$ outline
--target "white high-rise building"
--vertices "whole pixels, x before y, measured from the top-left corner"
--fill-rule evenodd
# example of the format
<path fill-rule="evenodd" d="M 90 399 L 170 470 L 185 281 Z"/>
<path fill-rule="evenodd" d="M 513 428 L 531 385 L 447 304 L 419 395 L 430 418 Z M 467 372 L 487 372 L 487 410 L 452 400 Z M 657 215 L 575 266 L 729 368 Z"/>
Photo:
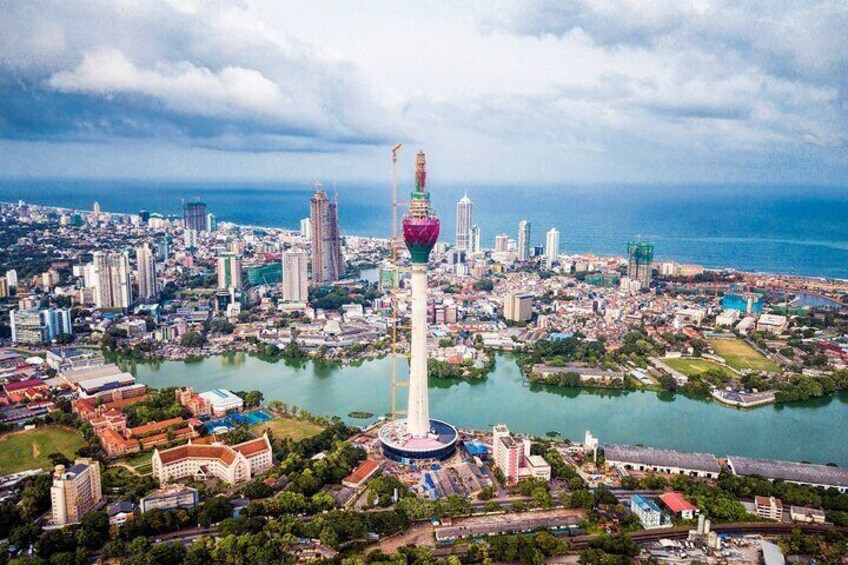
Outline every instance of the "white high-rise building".
<path fill-rule="evenodd" d="M 545 257 L 546 261 L 549 265 L 556 261 L 559 255 L 560 247 L 560 232 L 555 228 L 551 228 L 546 234 Z"/>
<path fill-rule="evenodd" d="M 92 262 L 89 266 L 86 278 L 90 280 L 93 290 L 95 306 L 99 308 L 116 308 L 127 309 L 133 301 L 128 253 L 106 252 L 99 251 L 94 253 Z"/>
<path fill-rule="evenodd" d="M 311 217 L 305 217 L 300 220 L 300 233 L 303 238 L 310 239 L 312 230 L 311 223 Z"/>
<path fill-rule="evenodd" d="M 93 213 L 95 216 L 99 216 L 101 212 L 101 208 L 99 202 L 95 201 L 93 204 Z"/>
<path fill-rule="evenodd" d="M 51 488 L 51 526 L 60 526 L 79 523 L 84 515 L 96 507 L 102 499 L 101 481 L 99 461 L 87 458 L 78 458 L 71 467 L 67 469 L 62 465 L 57 465 L 54 472 L 53 484 Z"/>
<path fill-rule="evenodd" d="M 479 252 L 482 250 L 481 243 L 481 231 L 479 225 L 472 225 L 470 232 L 470 247 L 468 251 L 471 253 Z"/>
<path fill-rule="evenodd" d="M 308 299 L 308 254 L 303 251 L 297 251 L 293 250 L 282 253 L 282 274 L 283 298 L 286 302 L 299 303 L 306 303 Z"/>
<path fill-rule="evenodd" d="M 10 288 L 16 288 L 18 284 L 18 276 L 16 270 L 13 269 L 6 271 L 5 277 Z"/>
<path fill-rule="evenodd" d="M 146 300 L 155 297 L 157 293 L 157 282 L 155 257 L 152 248 L 147 242 L 136 248 L 137 269 L 138 279 L 139 298 Z"/>
<path fill-rule="evenodd" d="M 473 223 L 473 203 L 466 194 L 458 202 L 456 206 L 456 246 L 459 250 L 470 251 L 471 243 L 471 231 Z"/>
<path fill-rule="evenodd" d="M 494 252 L 504 252 L 508 251 L 509 240 L 509 236 L 506 234 L 500 234 L 495 236 L 495 245 Z"/>
<path fill-rule="evenodd" d="M 530 258 L 530 244 L 531 222 L 526 220 L 522 220 L 519 223 L 518 232 L 517 259 L 524 262 Z"/>
<path fill-rule="evenodd" d="M 186 229 L 183 234 L 184 243 L 184 247 L 188 249 L 193 249 L 197 247 L 197 231 L 193 229 Z"/>

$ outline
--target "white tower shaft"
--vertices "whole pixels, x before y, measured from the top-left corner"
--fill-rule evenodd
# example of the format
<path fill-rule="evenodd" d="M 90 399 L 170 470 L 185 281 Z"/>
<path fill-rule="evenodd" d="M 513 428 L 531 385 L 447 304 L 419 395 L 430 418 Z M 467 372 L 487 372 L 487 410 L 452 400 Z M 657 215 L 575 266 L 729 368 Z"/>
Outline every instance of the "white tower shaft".
<path fill-rule="evenodd" d="M 430 422 L 428 392 L 427 348 L 427 320 L 426 316 L 427 302 L 427 264 L 413 264 L 411 276 L 411 292 L 412 296 L 411 313 L 411 351 L 409 389 L 409 397 L 407 417 L 408 421 L 408 430 L 413 437 L 424 437 L 430 432 Z"/>

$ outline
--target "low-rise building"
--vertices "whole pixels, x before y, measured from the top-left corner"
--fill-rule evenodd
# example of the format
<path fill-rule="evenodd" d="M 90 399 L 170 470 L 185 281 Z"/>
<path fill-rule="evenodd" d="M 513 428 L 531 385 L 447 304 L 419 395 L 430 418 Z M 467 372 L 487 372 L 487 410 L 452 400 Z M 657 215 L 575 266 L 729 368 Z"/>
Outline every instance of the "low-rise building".
<path fill-rule="evenodd" d="M 178 508 L 192 508 L 197 506 L 199 501 L 199 495 L 197 490 L 186 486 L 175 484 L 168 484 L 161 488 L 152 492 L 145 497 L 141 499 L 139 507 L 142 513 L 155 509 L 166 510 Z"/>
<path fill-rule="evenodd" d="M 190 386 L 184 389 L 176 389 L 175 395 L 179 403 L 188 410 L 196 418 L 206 419 L 212 415 L 212 404 L 208 399 L 194 392 Z"/>
<path fill-rule="evenodd" d="M 832 467 L 832 466 L 752 458 L 736 456 L 728 456 L 727 461 L 728 465 L 733 473 L 741 476 L 758 475 L 770 480 L 781 480 L 792 483 L 829 488 L 835 488 L 842 493 L 848 492 L 848 468 Z"/>
<path fill-rule="evenodd" d="M 668 474 L 678 474 L 696 477 L 717 479 L 721 470 L 718 461 L 713 454 L 679 452 L 674 450 L 658 449 L 631 445 L 611 444 L 605 444 L 604 451 L 606 462 L 613 467 L 618 466 L 625 470 L 650 471 Z"/>
<path fill-rule="evenodd" d="M 780 521 L 783 516 L 783 505 L 781 500 L 774 497 L 769 497 L 755 496 L 755 507 L 756 515 L 762 518 Z"/>
<path fill-rule="evenodd" d="M 342 480 L 342 485 L 352 488 L 358 488 L 365 484 L 380 468 L 380 464 L 374 460 L 366 459 L 363 463 L 358 466 L 353 472 Z"/>
<path fill-rule="evenodd" d="M 155 450 L 152 459 L 153 474 L 163 486 L 171 481 L 187 478 L 198 480 L 216 478 L 230 484 L 239 484 L 247 481 L 257 474 L 266 470 L 273 464 L 272 451 L 270 441 L 266 433 L 262 437 L 231 446 L 218 443 L 210 445 L 188 444 L 164 450 Z"/>
<path fill-rule="evenodd" d="M 243 410 L 244 404 L 242 399 L 230 391 L 225 389 L 215 389 L 200 394 L 200 397 L 209 402 L 214 416 L 224 416 L 230 412 Z"/>
<path fill-rule="evenodd" d="M 826 516 L 824 511 L 820 509 L 800 506 L 790 506 L 790 519 L 795 522 L 818 524 L 824 524 L 826 521 Z"/>
<path fill-rule="evenodd" d="M 682 493 L 672 491 L 661 494 L 659 498 L 672 514 L 683 520 L 688 520 L 693 518 L 699 512 L 698 508 L 685 499 Z"/>
<path fill-rule="evenodd" d="M 640 495 L 632 495 L 630 498 L 630 509 L 639 519 L 645 529 L 658 528 L 663 526 L 662 513 L 658 506 L 652 501 Z"/>

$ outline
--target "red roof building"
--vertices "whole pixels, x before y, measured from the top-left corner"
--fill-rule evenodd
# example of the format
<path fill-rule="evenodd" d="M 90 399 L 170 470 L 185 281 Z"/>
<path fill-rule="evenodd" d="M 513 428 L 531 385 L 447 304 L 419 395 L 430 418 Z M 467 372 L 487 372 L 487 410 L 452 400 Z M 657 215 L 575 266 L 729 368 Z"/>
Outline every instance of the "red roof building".
<path fill-rule="evenodd" d="M 342 480 L 343 485 L 353 488 L 357 488 L 364 484 L 369 479 L 373 476 L 380 467 L 379 463 L 370 459 L 366 459 L 363 463 L 358 466 L 351 474 Z"/>
<path fill-rule="evenodd" d="M 659 498 L 668 509 L 674 514 L 683 519 L 691 519 L 699 512 L 698 508 L 686 500 L 682 493 L 672 491 L 661 494 Z"/>

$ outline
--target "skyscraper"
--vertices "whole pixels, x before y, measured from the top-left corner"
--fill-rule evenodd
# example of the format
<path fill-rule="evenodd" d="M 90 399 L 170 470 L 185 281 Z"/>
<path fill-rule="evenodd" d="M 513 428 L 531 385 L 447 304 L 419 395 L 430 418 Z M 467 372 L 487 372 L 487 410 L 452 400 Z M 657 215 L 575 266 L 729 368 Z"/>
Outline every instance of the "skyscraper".
<path fill-rule="evenodd" d="M 555 228 L 551 228 L 546 234 L 545 257 L 546 261 L 549 265 L 558 260 L 560 248 L 560 232 Z"/>
<path fill-rule="evenodd" d="M 527 261 L 530 257 L 530 244 L 531 222 L 526 220 L 520 220 L 518 228 L 518 236 L 517 257 L 519 261 Z"/>
<path fill-rule="evenodd" d="M 94 253 L 92 263 L 87 267 L 90 271 L 89 276 L 94 293 L 95 307 L 100 308 L 115 308 L 126 309 L 132 304 L 133 300 L 128 253 L 106 252 L 99 251 Z"/>
<path fill-rule="evenodd" d="M 309 239 L 311 236 L 312 227 L 311 229 L 311 218 L 305 217 L 300 220 L 300 233 L 303 238 Z"/>
<path fill-rule="evenodd" d="M 469 252 L 472 253 L 479 252 L 482 250 L 481 245 L 481 231 L 479 225 L 473 225 L 471 228 L 470 233 Z"/>
<path fill-rule="evenodd" d="M 466 193 L 458 202 L 456 206 L 456 246 L 459 250 L 470 251 L 471 231 L 473 223 L 473 203 L 468 197 Z"/>
<path fill-rule="evenodd" d="M 336 203 L 329 200 L 320 186 L 311 200 L 311 213 L 310 217 L 311 229 L 312 259 L 312 285 L 318 286 L 332 283 L 341 278 L 344 272 L 344 264 L 341 247 Z"/>
<path fill-rule="evenodd" d="M 144 243 L 136 248 L 136 253 L 138 280 L 139 298 L 144 300 L 156 297 L 157 291 L 156 264 L 154 254 L 151 246 L 147 243 Z"/>
<path fill-rule="evenodd" d="M 217 269 L 219 290 L 239 289 L 242 285 L 242 271 L 240 258 L 234 253 L 227 252 L 219 254 Z"/>
<path fill-rule="evenodd" d="M 184 228 L 191 229 L 197 231 L 204 231 L 207 226 L 207 211 L 205 202 L 198 200 L 183 203 L 183 212 Z"/>
<path fill-rule="evenodd" d="M 307 276 L 308 266 L 308 256 L 306 252 L 297 250 L 286 251 L 282 254 L 283 294 L 283 298 L 286 302 L 299 303 L 306 303 L 308 299 L 308 280 Z"/>
<path fill-rule="evenodd" d="M 652 264 L 654 252 L 654 245 L 650 242 L 628 242 L 628 266 L 627 275 L 629 279 L 639 281 L 641 289 L 649 289 L 652 276 Z"/>

